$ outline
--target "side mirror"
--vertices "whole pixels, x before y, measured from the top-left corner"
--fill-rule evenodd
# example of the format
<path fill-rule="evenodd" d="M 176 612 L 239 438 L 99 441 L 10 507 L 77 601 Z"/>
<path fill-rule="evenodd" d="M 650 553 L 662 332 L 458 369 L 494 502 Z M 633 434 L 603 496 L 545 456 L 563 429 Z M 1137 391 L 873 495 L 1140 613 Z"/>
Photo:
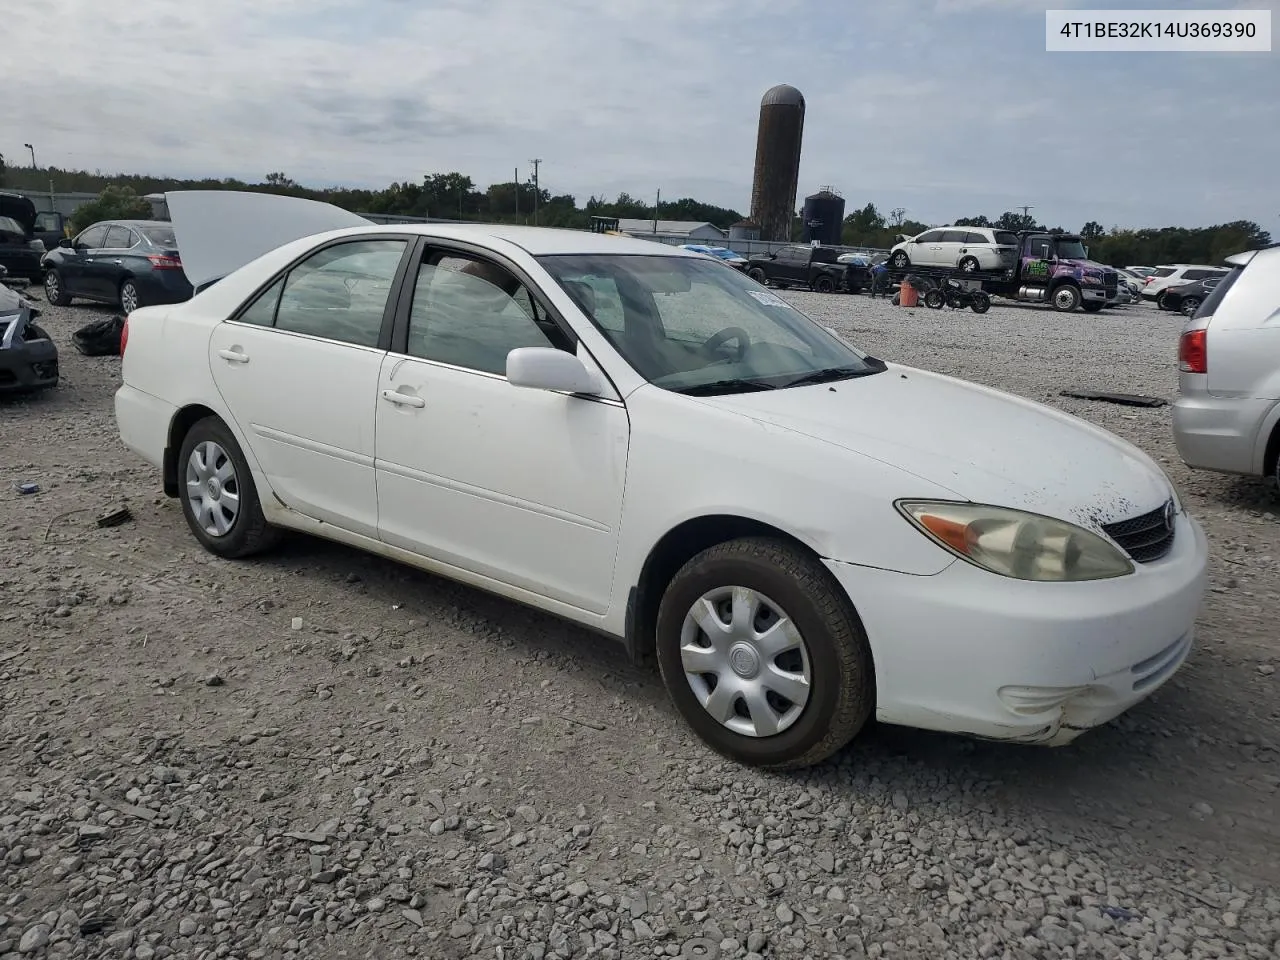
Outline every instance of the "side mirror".
<path fill-rule="evenodd" d="M 64 237 L 58 240 L 58 247 L 65 248 L 73 248 L 73 240 L 70 238 Z"/>
<path fill-rule="evenodd" d="M 558 392 L 591 394 L 598 392 L 601 386 L 597 378 L 578 357 L 562 350 L 548 347 L 522 347 L 509 352 L 506 363 L 506 377 L 513 386 Z"/>

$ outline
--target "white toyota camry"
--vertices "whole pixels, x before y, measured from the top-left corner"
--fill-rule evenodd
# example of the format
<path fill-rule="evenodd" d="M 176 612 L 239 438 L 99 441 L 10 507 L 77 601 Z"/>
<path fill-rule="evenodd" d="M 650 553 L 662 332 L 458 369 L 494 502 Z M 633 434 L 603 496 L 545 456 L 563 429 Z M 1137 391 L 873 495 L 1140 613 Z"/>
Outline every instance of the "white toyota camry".
<path fill-rule="evenodd" d="M 327 537 L 501 594 L 621 639 L 634 655 L 654 653 L 675 706 L 710 746 L 743 762 L 777 768 L 813 764 L 838 750 L 870 720 L 1020 742 L 1059 745 L 1129 709 L 1169 679 L 1188 656 L 1205 580 L 1207 541 L 1160 467 L 1138 449 L 1101 429 L 1026 399 L 868 356 L 752 280 L 702 256 L 636 239 L 565 230 L 450 224 L 379 226 L 325 204 L 257 194 L 185 192 L 167 195 L 186 271 L 201 292 L 186 304 L 140 308 L 128 316 L 116 413 L 123 443 L 158 468 L 200 543 L 217 555 L 240 559 L 270 546 L 285 529 Z"/>

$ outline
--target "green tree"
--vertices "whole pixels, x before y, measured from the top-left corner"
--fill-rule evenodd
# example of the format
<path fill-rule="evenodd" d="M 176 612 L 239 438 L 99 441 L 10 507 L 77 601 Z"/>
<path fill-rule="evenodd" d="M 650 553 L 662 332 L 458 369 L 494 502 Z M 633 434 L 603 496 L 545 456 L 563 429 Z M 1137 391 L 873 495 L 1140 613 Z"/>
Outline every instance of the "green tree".
<path fill-rule="evenodd" d="M 70 217 L 72 227 L 75 233 L 99 221 L 117 219 L 150 219 L 153 215 L 152 207 L 148 201 L 136 194 L 130 187 L 112 185 L 104 188 L 97 199 L 80 205 Z"/>
<path fill-rule="evenodd" d="M 1092 242 L 1102 239 L 1105 235 L 1105 231 L 1101 224 L 1095 221 L 1090 220 L 1084 224 L 1080 231 L 1080 235 L 1084 240 Z"/>
<path fill-rule="evenodd" d="M 993 224 L 994 228 L 1016 232 L 1022 230 L 1033 230 L 1038 228 L 1035 218 L 1027 214 L 1021 214 L 1006 210 Z"/>
<path fill-rule="evenodd" d="M 6 168 L 3 154 L 0 154 L 0 187 L 6 186 Z"/>
<path fill-rule="evenodd" d="M 993 226 L 990 220 L 984 215 L 980 215 L 975 217 L 967 217 L 956 219 L 953 224 L 959 226 L 988 227 Z"/>

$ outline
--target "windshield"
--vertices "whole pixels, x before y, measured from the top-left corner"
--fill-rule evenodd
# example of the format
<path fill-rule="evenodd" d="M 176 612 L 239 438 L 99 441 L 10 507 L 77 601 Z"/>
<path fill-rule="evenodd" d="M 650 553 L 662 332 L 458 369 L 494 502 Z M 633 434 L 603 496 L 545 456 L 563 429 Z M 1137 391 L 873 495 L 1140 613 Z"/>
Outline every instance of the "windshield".
<path fill-rule="evenodd" d="M 654 385 L 671 391 L 705 395 L 777 388 L 865 375 L 885 370 L 884 364 L 848 346 L 777 295 L 739 273 L 697 258 L 679 256 L 599 254 L 542 256 L 540 262 L 635 370 Z"/>
<path fill-rule="evenodd" d="M 176 238 L 174 230 L 170 227 L 145 227 L 140 230 L 151 243 L 159 247 L 176 247 Z"/>
<path fill-rule="evenodd" d="M 1081 240 L 1058 238 L 1055 244 L 1056 254 L 1061 259 L 1074 259 L 1083 260 L 1087 259 L 1088 255 Z"/>

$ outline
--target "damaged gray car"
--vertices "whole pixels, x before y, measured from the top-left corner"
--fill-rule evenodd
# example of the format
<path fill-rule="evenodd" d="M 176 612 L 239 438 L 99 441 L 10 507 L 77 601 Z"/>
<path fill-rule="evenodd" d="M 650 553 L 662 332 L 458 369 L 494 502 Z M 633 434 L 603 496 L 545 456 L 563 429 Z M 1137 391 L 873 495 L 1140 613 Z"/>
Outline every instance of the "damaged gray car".
<path fill-rule="evenodd" d="M 4 268 L 0 266 L 0 395 L 40 390 L 55 386 L 59 379 L 59 360 L 57 347 L 47 332 L 34 321 L 40 312 L 33 302 L 4 284 Z"/>

